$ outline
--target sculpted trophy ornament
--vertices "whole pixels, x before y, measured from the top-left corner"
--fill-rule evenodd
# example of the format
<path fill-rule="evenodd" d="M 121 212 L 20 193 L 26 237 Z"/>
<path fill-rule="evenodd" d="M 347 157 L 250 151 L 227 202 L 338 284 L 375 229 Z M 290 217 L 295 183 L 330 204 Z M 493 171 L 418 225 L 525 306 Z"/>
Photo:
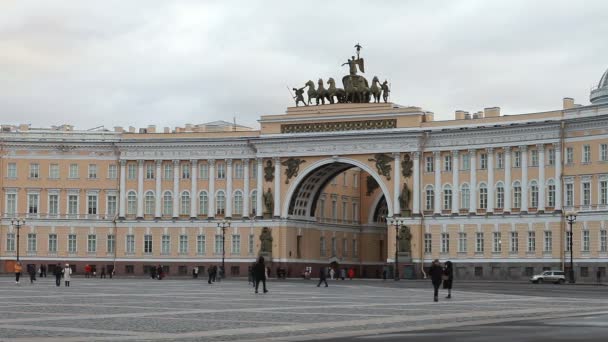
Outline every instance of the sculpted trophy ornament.
<path fill-rule="evenodd" d="M 282 165 L 288 167 L 285 171 L 286 179 L 285 184 L 289 184 L 289 181 L 292 177 L 297 176 L 299 169 L 300 164 L 305 163 L 306 161 L 302 159 L 296 158 L 290 158 L 283 162 L 282 161 Z"/>
<path fill-rule="evenodd" d="M 368 161 L 374 161 L 378 172 L 381 175 L 386 176 L 387 180 L 391 180 L 390 171 L 391 173 L 392 168 L 390 164 L 388 164 L 394 160 L 394 159 L 395 158 L 391 157 L 386 154 L 382 153 L 376 153 L 373 158 L 368 159 Z"/>

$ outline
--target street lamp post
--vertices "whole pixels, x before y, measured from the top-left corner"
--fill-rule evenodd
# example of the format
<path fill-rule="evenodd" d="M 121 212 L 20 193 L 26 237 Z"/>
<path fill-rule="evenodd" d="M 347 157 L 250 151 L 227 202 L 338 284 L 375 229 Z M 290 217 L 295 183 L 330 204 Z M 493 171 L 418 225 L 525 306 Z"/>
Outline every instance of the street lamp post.
<path fill-rule="evenodd" d="M 221 276 L 223 277 L 225 273 L 225 236 L 226 228 L 230 228 L 230 221 L 225 219 L 217 223 L 218 228 L 222 228 L 222 257 L 221 272 Z"/>
<path fill-rule="evenodd" d="M 25 224 L 25 219 L 17 218 L 15 218 L 11 220 L 11 225 L 13 225 L 17 230 L 17 239 L 16 258 L 17 262 L 20 261 L 20 227 Z"/>
<path fill-rule="evenodd" d="M 399 241 L 401 237 L 399 236 L 399 232 L 401 227 L 403 223 L 400 218 L 396 218 L 392 220 L 395 227 L 395 256 L 394 261 L 395 265 L 394 278 L 395 282 L 400 280 L 399 271 L 398 261 L 399 247 Z"/>
<path fill-rule="evenodd" d="M 571 283 L 575 283 L 574 273 L 573 262 L 573 225 L 575 222 L 577 217 L 576 213 L 569 213 L 567 216 L 567 220 L 569 224 L 570 229 L 569 234 L 570 242 L 569 240 L 570 260 L 569 281 Z"/>

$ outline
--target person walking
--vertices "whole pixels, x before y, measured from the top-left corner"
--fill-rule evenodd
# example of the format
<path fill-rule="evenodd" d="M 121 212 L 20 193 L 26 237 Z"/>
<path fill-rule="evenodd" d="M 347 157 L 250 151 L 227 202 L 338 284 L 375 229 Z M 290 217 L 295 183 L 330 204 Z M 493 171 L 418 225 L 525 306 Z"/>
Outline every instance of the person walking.
<path fill-rule="evenodd" d="M 102 278 L 106 278 L 106 270 L 105 266 L 102 266 L 100 275 L 100 279 Z"/>
<path fill-rule="evenodd" d="M 333 280 L 334 280 L 335 276 L 335 271 L 333 267 L 330 267 L 329 273 L 330 275 L 330 279 Z"/>
<path fill-rule="evenodd" d="M 69 264 L 66 263 L 64 270 L 63 268 L 63 272 L 64 282 L 66 287 L 70 287 L 70 283 L 71 279 L 72 270 L 69 265 Z"/>
<path fill-rule="evenodd" d="M 445 264 L 443 271 L 442 280 L 443 278 L 443 288 L 448 290 L 448 294 L 445 298 L 449 299 L 451 298 L 451 294 L 453 279 L 453 266 L 451 261 L 446 261 Z"/>
<path fill-rule="evenodd" d="M 600 271 L 599 267 L 596 273 L 597 283 L 600 284 L 601 284 L 601 280 L 602 274 L 601 269 Z"/>
<path fill-rule="evenodd" d="M 346 277 L 346 268 L 342 268 L 340 271 L 340 276 L 341 280 L 343 280 L 344 281 Z"/>
<path fill-rule="evenodd" d="M 351 267 L 348 271 L 348 277 L 351 281 L 354 277 L 355 273 L 354 268 Z"/>
<path fill-rule="evenodd" d="M 325 287 L 328 287 L 327 278 L 327 268 L 323 266 L 319 268 L 319 282 L 316 287 L 320 287 L 321 283 L 323 282 L 325 283 Z"/>
<path fill-rule="evenodd" d="M 27 270 L 29 275 L 30 280 L 30 284 L 34 284 L 34 282 L 36 279 L 36 266 L 35 264 L 31 264 L 27 266 Z"/>
<path fill-rule="evenodd" d="M 60 285 L 62 274 L 62 269 L 61 264 L 57 264 L 55 268 L 53 274 L 54 272 L 56 286 L 59 287 Z"/>
<path fill-rule="evenodd" d="M 22 266 L 20 262 L 16 262 L 14 266 L 14 268 L 16 284 L 19 284 L 21 274 L 22 270 Z"/>
<path fill-rule="evenodd" d="M 263 292 L 266 293 L 268 292 L 266 285 L 266 270 L 265 261 L 263 257 L 264 256 L 260 256 L 257 263 L 255 265 L 253 270 L 255 279 L 255 292 L 257 295 L 260 281 L 263 283 Z"/>
<path fill-rule="evenodd" d="M 434 289 L 434 301 L 438 303 L 438 290 L 441 284 L 442 280 L 443 271 L 440 263 L 438 259 L 435 259 L 433 262 L 429 271 Z"/>
<path fill-rule="evenodd" d="M 213 265 L 209 266 L 207 270 L 208 276 L 208 284 L 212 284 L 213 274 Z"/>
<path fill-rule="evenodd" d="M 41 278 L 43 275 L 46 279 L 47 275 L 47 266 L 43 264 L 42 266 L 41 264 L 41 274 L 42 272 Z"/>

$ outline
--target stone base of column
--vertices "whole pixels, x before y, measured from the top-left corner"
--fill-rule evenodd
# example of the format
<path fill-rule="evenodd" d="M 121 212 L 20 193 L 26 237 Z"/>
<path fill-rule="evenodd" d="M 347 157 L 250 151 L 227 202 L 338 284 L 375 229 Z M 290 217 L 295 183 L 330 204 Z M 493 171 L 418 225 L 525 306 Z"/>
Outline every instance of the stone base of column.
<path fill-rule="evenodd" d="M 263 219 L 263 216 L 261 216 L 257 215 L 256 217 L 255 215 L 255 219 L 259 220 Z"/>
<path fill-rule="evenodd" d="M 509 211 L 503 211 L 503 215 L 509 215 L 512 213 Z"/>
<path fill-rule="evenodd" d="M 537 214 L 543 214 L 546 212 L 543 210 L 539 210 L 538 209 Z"/>
<path fill-rule="evenodd" d="M 468 216 L 475 216 L 478 214 L 475 212 L 470 212 L 469 211 Z"/>
<path fill-rule="evenodd" d="M 529 213 L 526 211 L 520 211 L 519 214 L 523 214 L 526 215 Z"/>
<path fill-rule="evenodd" d="M 279 219 L 282 217 L 278 216 L 274 216 L 271 218 L 275 219 Z"/>
<path fill-rule="evenodd" d="M 561 214 L 562 213 L 562 209 L 554 209 L 554 213 L 557 213 Z"/>
<path fill-rule="evenodd" d="M 191 215 L 190 220 L 198 220 L 198 217 L 194 216 L 192 216 Z"/>
<path fill-rule="evenodd" d="M 459 216 L 459 213 L 457 212 L 452 212 L 450 216 Z"/>
<path fill-rule="evenodd" d="M 137 219 L 135 220 L 140 221 L 144 219 L 144 218 L 140 216 L 135 218 Z"/>
<path fill-rule="evenodd" d="M 494 216 L 494 212 L 486 212 L 486 216 Z"/>
<path fill-rule="evenodd" d="M 207 219 L 208 221 L 212 221 L 216 219 L 215 218 L 214 216 L 208 216 Z"/>

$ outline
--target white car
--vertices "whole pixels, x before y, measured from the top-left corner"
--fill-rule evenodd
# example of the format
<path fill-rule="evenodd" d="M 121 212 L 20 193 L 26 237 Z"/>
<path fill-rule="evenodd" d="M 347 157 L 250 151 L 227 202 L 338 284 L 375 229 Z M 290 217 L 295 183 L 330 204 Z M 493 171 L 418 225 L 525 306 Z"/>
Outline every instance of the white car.
<path fill-rule="evenodd" d="M 543 271 L 541 274 L 535 275 L 530 278 L 531 283 L 535 283 L 552 282 L 556 284 L 561 284 L 565 283 L 565 275 L 564 271 Z"/>

